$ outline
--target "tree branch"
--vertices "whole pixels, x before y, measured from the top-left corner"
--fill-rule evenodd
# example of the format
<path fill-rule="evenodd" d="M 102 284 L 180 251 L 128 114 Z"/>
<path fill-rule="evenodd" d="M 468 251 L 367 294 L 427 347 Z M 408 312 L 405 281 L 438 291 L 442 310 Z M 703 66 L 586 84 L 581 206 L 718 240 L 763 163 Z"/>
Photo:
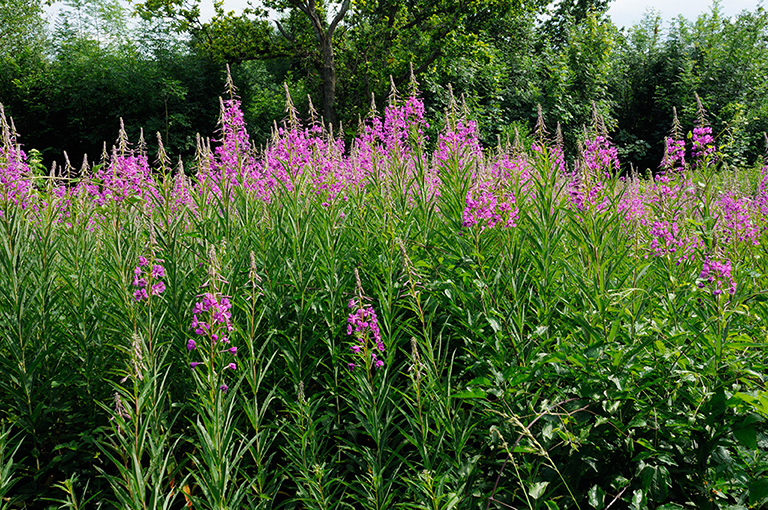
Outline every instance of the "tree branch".
<path fill-rule="evenodd" d="M 294 37 L 287 33 L 282 25 L 279 20 L 275 20 L 275 23 L 278 30 L 286 39 L 294 45 L 296 45 L 296 41 Z"/>
<path fill-rule="evenodd" d="M 421 65 L 413 70 L 414 76 L 423 72 L 443 53 L 443 46 L 438 45 L 435 49 L 425 60 Z M 454 24 L 458 18 L 459 13 L 457 11 L 450 23 L 446 23 L 441 31 L 434 37 L 439 40 L 445 37 L 449 31 L 453 28 Z M 400 76 L 396 82 L 398 86 L 403 84 L 410 76 L 410 68 L 407 72 Z"/>
<path fill-rule="evenodd" d="M 351 0 L 343 0 L 342 4 L 338 12 L 332 21 L 329 27 L 327 34 L 331 39 L 336 28 L 339 23 L 343 18 L 348 10 L 350 6 Z"/>

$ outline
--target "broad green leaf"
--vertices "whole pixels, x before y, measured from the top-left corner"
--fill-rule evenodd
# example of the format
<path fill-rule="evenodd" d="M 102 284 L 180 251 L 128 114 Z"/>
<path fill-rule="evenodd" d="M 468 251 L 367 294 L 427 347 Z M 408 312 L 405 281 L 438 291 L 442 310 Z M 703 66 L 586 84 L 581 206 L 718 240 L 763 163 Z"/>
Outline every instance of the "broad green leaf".
<path fill-rule="evenodd" d="M 748 484 L 749 497 L 750 505 L 763 505 L 768 502 L 768 478 L 763 477 L 750 481 Z"/>
<path fill-rule="evenodd" d="M 655 466 L 647 465 L 641 472 L 641 479 L 645 490 L 650 497 L 655 501 L 662 502 L 667 498 L 668 490 L 671 485 L 671 478 L 668 469 L 664 466 Z"/>
<path fill-rule="evenodd" d="M 733 430 L 733 434 L 740 443 L 747 448 L 754 450 L 758 449 L 757 448 L 757 439 L 756 430 L 754 425 L 750 425 L 745 427 L 736 429 Z"/>
<path fill-rule="evenodd" d="M 604 500 L 605 496 L 605 491 L 597 485 L 593 485 L 590 489 L 588 493 L 588 502 L 591 506 L 597 510 L 602 510 L 605 506 Z"/>
<path fill-rule="evenodd" d="M 452 395 L 453 398 L 466 399 L 486 398 L 486 392 L 480 389 L 474 389 L 472 390 L 466 390 L 457 392 Z"/>
<path fill-rule="evenodd" d="M 631 504 L 630 508 L 633 510 L 645 510 L 647 507 L 646 501 L 646 497 L 642 489 L 636 489 L 632 495 Z"/>
<path fill-rule="evenodd" d="M 533 483 L 529 489 L 528 493 L 533 499 L 538 500 L 544 493 L 546 489 L 549 484 L 550 483 L 546 481 L 539 482 Z"/>

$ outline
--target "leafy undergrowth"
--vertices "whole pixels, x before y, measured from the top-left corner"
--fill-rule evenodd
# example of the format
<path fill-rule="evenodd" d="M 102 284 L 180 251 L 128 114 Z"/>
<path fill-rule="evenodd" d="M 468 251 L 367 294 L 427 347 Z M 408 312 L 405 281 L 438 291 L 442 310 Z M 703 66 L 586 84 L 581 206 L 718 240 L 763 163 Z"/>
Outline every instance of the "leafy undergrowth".
<path fill-rule="evenodd" d="M 473 122 L 457 108 L 450 110 L 434 152 L 425 153 L 423 108 L 415 95 L 401 101 L 395 94 L 382 118 L 372 114 L 349 147 L 313 121 L 302 126 L 293 112 L 263 153 L 250 146 L 236 98 L 224 102 L 218 141 L 201 140 L 192 173 L 171 166 L 163 153 L 150 165 L 141 142 L 133 149 L 123 135 L 98 165 L 45 176 L 26 158 L 5 118 L 0 156 L 0 460 L 0 508 L 285 508 L 289 509 L 616 508 L 762 508 L 768 501 L 768 458 L 766 368 L 768 170 L 732 172 L 720 163 L 702 110 L 688 163 L 684 139 L 673 131 L 661 172 L 653 178 L 621 177 L 615 151 L 597 118 L 579 159 L 567 166 L 556 134 L 551 140 L 541 122 L 532 147 L 480 148 Z"/>

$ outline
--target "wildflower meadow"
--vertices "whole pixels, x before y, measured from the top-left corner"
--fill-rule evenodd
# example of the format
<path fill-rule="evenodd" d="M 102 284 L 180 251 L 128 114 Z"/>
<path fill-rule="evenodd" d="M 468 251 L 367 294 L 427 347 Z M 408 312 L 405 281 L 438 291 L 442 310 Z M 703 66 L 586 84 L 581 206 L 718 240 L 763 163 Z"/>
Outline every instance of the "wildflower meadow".
<path fill-rule="evenodd" d="M 195 160 L 172 162 L 163 149 L 148 155 L 144 139 L 128 140 L 124 130 L 95 163 L 47 169 L 24 148 L 11 120 L 0 113 L 0 509 L 8 509 L 586 509 L 756 509 L 768 506 L 768 355 L 768 167 L 736 168 L 722 158 L 702 103 L 695 126 L 670 125 L 664 160 L 650 173 L 623 167 L 599 113 L 585 130 L 577 154 L 565 154 L 560 128 L 547 127 L 541 114 L 533 132 L 483 148 L 469 109 L 454 99 L 442 119 L 427 119 L 414 82 L 404 94 L 393 89 L 382 113 L 373 106 L 354 137 L 335 134 L 314 111 L 301 120 L 288 96 L 286 119 L 263 148 L 252 145 L 232 87 L 222 101 L 219 129 L 211 138 L 198 137 Z M 429 121 L 439 125 L 437 139 L 428 139 Z"/>

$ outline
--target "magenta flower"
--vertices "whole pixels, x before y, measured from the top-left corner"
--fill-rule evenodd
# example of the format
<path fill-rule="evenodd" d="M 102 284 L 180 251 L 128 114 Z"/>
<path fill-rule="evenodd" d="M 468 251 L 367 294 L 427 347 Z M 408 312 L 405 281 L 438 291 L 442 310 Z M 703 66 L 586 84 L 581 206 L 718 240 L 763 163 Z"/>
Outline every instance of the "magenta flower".
<path fill-rule="evenodd" d="M 202 323 L 198 323 L 197 314 L 208 313 L 210 318 L 210 326 L 214 327 L 218 324 L 224 325 L 227 331 L 231 331 L 233 328 L 231 324 L 231 303 L 226 296 L 217 297 L 210 293 L 205 293 L 203 297 L 202 301 L 196 303 L 193 309 L 194 318 L 191 328 L 201 328 L 207 330 L 209 326 Z"/>
<path fill-rule="evenodd" d="M 193 315 L 193 319 L 190 328 L 194 330 L 195 334 L 200 335 L 204 335 L 208 329 L 208 325 L 204 322 L 199 321 L 197 315 Z"/>
<path fill-rule="evenodd" d="M 715 154 L 714 138 L 712 135 L 712 128 L 707 125 L 700 125 L 694 128 L 692 138 L 693 143 L 692 154 L 693 159 L 697 162 L 701 162 L 706 160 Z"/>
<path fill-rule="evenodd" d="M 134 270 L 133 286 L 139 289 L 134 292 L 134 296 L 137 301 L 141 301 L 149 298 L 149 296 L 156 296 L 162 293 L 166 288 L 165 283 L 158 279 L 165 276 L 164 268 L 160 265 L 154 265 L 151 271 L 146 274 L 143 268 L 149 266 L 149 262 L 146 257 L 140 256 L 138 264 Z M 146 289 L 149 283 L 148 277 L 154 282 L 151 286 L 151 293 L 148 293 Z"/>
<path fill-rule="evenodd" d="M 350 308 L 355 309 L 354 313 L 349 314 L 348 319 L 347 335 L 357 337 L 357 342 L 350 346 L 352 354 L 361 356 L 365 358 L 369 356 L 372 364 L 377 369 L 383 367 L 384 362 L 378 359 L 376 354 L 374 348 L 380 352 L 384 353 L 384 344 L 383 344 L 376 314 L 372 306 L 359 304 L 358 299 L 352 298 L 348 304 Z M 349 363 L 350 368 L 354 368 L 355 364 Z"/>
<path fill-rule="evenodd" d="M 195 350 L 197 348 L 196 343 L 194 339 L 189 339 L 186 345 L 186 348 L 191 351 L 191 350 Z"/>
<path fill-rule="evenodd" d="M 731 295 L 735 294 L 736 289 L 736 285 L 732 276 L 732 266 L 730 260 L 721 261 L 707 257 L 702 264 L 702 269 L 699 276 L 699 288 L 703 289 L 707 286 L 711 291 L 713 296 L 717 296 L 721 294 L 725 291 Z"/>
<path fill-rule="evenodd" d="M 231 314 L 229 310 L 232 306 L 229 299 L 217 293 L 209 293 L 200 296 L 200 300 L 194 305 L 192 318 L 189 329 L 193 330 L 198 337 L 188 340 L 188 345 L 196 345 L 196 340 L 201 342 L 198 350 L 202 359 L 201 363 L 207 364 L 211 369 L 209 375 L 208 383 L 213 389 L 221 383 L 220 377 L 223 370 L 237 370 L 237 364 L 231 361 L 230 357 L 222 358 L 223 354 L 228 353 L 237 356 L 237 346 L 217 347 L 221 343 L 228 344 L 229 340 L 225 335 L 232 327 L 230 320 Z M 219 388 L 224 392 L 229 388 L 223 383 Z M 204 340 L 200 341 L 201 336 Z"/>
<path fill-rule="evenodd" d="M 665 140 L 665 154 L 660 166 L 661 170 L 668 170 L 677 169 L 682 170 L 685 166 L 685 155 L 686 149 L 684 140 L 675 139 L 671 137 L 667 137 Z"/>
<path fill-rule="evenodd" d="M 152 285 L 152 295 L 158 295 L 162 293 L 166 288 L 165 283 L 161 281 L 158 282 Z"/>

